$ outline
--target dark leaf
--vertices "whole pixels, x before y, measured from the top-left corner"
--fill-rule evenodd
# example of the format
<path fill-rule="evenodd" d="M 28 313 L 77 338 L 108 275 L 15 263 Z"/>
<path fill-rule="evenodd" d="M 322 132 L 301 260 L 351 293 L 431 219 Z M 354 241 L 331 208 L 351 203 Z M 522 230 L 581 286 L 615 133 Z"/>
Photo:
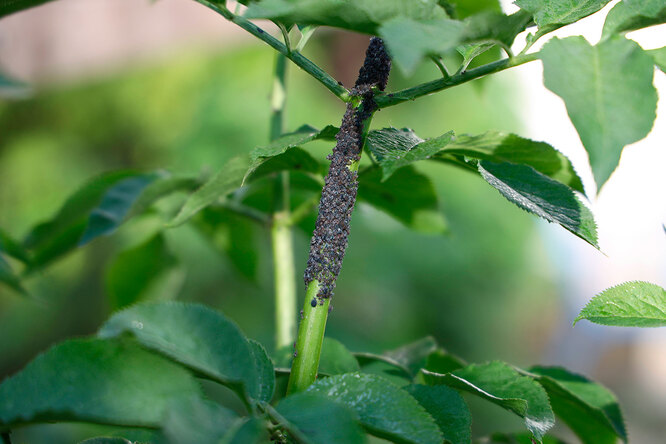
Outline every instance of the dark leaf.
<path fill-rule="evenodd" d="M 421 368 L 425 367 L 428 357 L 437 350 L 437 344 L 433 337 L 426 337 L 419 340 L 396 349 L 384 353 L 385 356 L 399 363 L 410 371 L 412 376 L 416 376 Z"/>
<path fill-rule="evenodd" d="M 325 337 L 323 341 L 322 349 L 320 357 L 319 372 L 327 375 L 331 375 L 355 372 L 360 370 L 359 363 L 349 350 L 344 345 L 338 341 L 329 337 Z"/>
<path fill-rule="evenodd" d="M 469 444 L 471 441 L 471 426 L 472 418 L 468 407 L 460 394 L 455 390 L 443 385 L 431 386 L 413 384 L 403 388 L 408 392 L 421 404 L 435 420 L 439 427 L 443 435 L 445 440 L 453 444 Z"/>
<path fill-rule="evenodd" d="M 496 163 L 488 161 L 480 161 L 478 167 L 480 173 L 485 180 L 511 202 L 519 207 L 548 221 L 557 223 L 577 236 L 598 248 L 596 226 L 591 212 L 577 197 L 570 188 L 538 172 L 530 166 L 505 163 Z"/>
<path fill-rule="evenodd" d="M 162 423 L 162 430 L 169 443 L 177 444 L 190 442 L 200 444 L 218 444 L 223 437 L 235 423 L 239 419 L 236 413 L 216 403 L 196 397 L 172 403 L 167 410 Z"/>

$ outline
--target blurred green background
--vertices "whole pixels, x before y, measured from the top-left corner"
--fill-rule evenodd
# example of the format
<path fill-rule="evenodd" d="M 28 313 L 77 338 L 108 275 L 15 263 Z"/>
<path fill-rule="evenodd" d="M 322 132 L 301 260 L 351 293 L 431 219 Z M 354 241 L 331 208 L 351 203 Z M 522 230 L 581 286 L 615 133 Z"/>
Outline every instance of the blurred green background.
<path fill-rule="evenodd" d="M 534 227 L 536 221 L 507 202 L 475 175 L 444 165 L 418 165 L 418 169 L 432 177 L 451 233 L 437 237 L 412 232 L 380 211 L 360 204 L 354 215 L 350 245 L 337 287 L 327 333 L 354 351 L 380 352 L 432 334 L 443 347 L 470 361 L 504 360 L 520 366 L 538 362 L 548 342 L 552 327 L 560 316 L 552 271 Z M 0 226 L 19 240 L 36 224 L 52 216 L 70 194 L 95 174 L 115 169 L 166 170 L 175 173 L 204 174 L 216 171 L 228 158 L 267 143 L 273 52 L 265 46 L 251 44 L 220 52 L 184 53 L 173 59 L 103 78 L 36 88 L 33 96 L 24 100 L 0 101 Z M 160 202 L 159 211 L 131 221 L 110 237 L 97 239 L 26 281 L 31 297 L 23 298 L 0 286 L 0 379 L 20 369 L 39 352 L 62 339 L 94 333 L 111 311 L 105 280 L 107 265 L 121 252 L 143 241 L 176 211 L 184 195 Z M 241 222 L 245 247 L 231 259 L 224 245 L 232 234 L 220 232 L 216 244 L 189 225 L 164 231 L 167 247 L 178 263 L 151 292 L 159 297 L 202 302 L 218 308 L 237 322 L 246 333 L 273 350 L 273 280 L 268 230 L 252 222 Z M 502 74 L 377 113 L 372 127 L 410 127 L 423 137 L 434 137 L 453 129 L 457 133 L 480 133 L 490 129 L 521 132 L 516 110 L 518 92 L 510 76 Z M 328 124 L 339 125 L 344 108 L 328 91 L 291 65 L 288 79 L 287 130 L 293 130 L 305 123 L 321 128 Z M 17 430 L 14 442 L 66 442 L 93 433 L 89 426 L 53 425 Z M 473 402 L 476 436 L 495 430 L 519 430 L 520 422 L 501 410 Z M 332 51 L 337 34 L 324 34 L 308 47 L 307 54 L 332 72 L 343 70 Z M 312 226 L 295 234 L 297 280 L 304 269 Z M 435 66 L 423 66 L 409 84 L 435 77 Z M 308 148 L 323 160 L 332 144 L 319 142 Z M 390 90 L 408 85 L 394 69 Z M 363 54 L 363 43 L 346 51 Z"/>

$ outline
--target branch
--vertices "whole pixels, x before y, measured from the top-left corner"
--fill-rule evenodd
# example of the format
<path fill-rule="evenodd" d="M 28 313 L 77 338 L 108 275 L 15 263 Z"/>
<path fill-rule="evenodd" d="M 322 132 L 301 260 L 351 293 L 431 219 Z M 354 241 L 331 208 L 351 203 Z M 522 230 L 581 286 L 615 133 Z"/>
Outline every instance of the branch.
<path fill-rule="evenodd" d="M 284 44 L 248 20 L 238 15 L 234 14 L 221 4 L 206 0 L 194 0 L 218 13 L 228 20 L 242 28 L 266 43 L 289 59 L 311 76 L 317 80 L 344 102 L 348 102 L 351 97 L 348 90 L 322 69 L 299 52 L 295 50 L 291 50 Z"/>
<path fill-rule="evenodd" d="M 518 56 L 497 61 L 455 74 L 447 78 L 442 78 L 406 89 L 392 93 L 384 94 L 379 94 L 375 97 L 375 101 L 380 108 L 384 108 L 392 106 L 456 86 L 484 76 L 498 72 L 536 60 L 538 58 L 536 53 L 518 55 Z"/>

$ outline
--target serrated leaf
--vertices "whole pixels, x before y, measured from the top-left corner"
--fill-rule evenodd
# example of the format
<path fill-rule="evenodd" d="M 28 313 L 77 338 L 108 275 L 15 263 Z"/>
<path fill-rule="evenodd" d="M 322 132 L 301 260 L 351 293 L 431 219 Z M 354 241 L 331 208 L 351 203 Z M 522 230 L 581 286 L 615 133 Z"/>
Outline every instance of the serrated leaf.
<path fill-rule="evenodd" d="M 165 272 L 177 264 L 177 260 L 170 252 L 162 234 L 158 233 L 143 243 L 120 253 L 116 256 L 107 268 L 105 283 L 111 306 L 114 310 L 125 307 L 139 301 L 153 282 L 163 276 Z"/>
<path fill-rule="evenodd" d="M 564 100 L 570 118 L 577 130 L 581 140 L 588 153 L 597 187 L 601 188 L 618 164 L 623 147 L 639 140 L 650 132 L 656 115 L 657 92 L 652 84 L 654 70 L 653 61 L 635 42 L 619 37 L 610 38 L 592 47 L 583 37 L 571 37 L 564 39 L 551 39 L 540 52 L 544 67 L 544 85 Z"/>
<path fill-rule="evenodd" d="M 554 413 L 566 423 L 576 434 L 581 440 L 583 444 L 613 444 L 619 438 L 626 442 L 627 435 L 618 401 L 614 395 L 604 387 L 579 375 L 570 372 L 564 368 L 535 366 L 527 370 L 545 389 L 548 394 Z"/>
<path fill-rule="evenodd" d="M 377 36 L 380 25 L 395 17 L 403 17 L 415 20 L 425 20 L 449 17 L 446 13 L 437 0 L 422 0 L 418 2 L 406 2 L 402 0 L 264 0 L 250 4 L 245 14 L 246 18 L 265 18 L 284 23 L 286 25 L 294 24 L 307 25 L 321 25 L 341 28 Z"/>
<path fill-rule="evenodd" d="M 428 443 L 441 444 L 443 437 L 435 421 L 415 399 L 405 391 L 394 385 L 385 379 L 374 375 L 355 373 L 339 375 L 319 380 L 307 389 L 307 393 L 319 393 L 348 407 L 357 414 L 361 424 L 369 433 L 395 442 L 424 444 Z"/>
<path fill-rule="evenodd" d="M 621 284 L 610 288 L 595 296 L 580 313 L 575 320 L 573 325 L 583 318 L 601 325 L 633 327 L 657 327 L 666 326 L 666 290 L 660 286 L 647 282 L 635 281 Z"/>
<path fill-rule="evenodd" d="M 554 415 L 549 403 L 547 394 L 543 388 L 529 377 L 520 375 L 517 371 L 506 364 L 499 362 L 492 362 L 487 364 L 478 365 L 474 364 L 448 374 L 439 374 L 430 372 L 426 370 L 422 371 L 424 378 L 429 385 L 436 385 L 443 384 L 453 388 L 464 390 L 498 405 L 524 418 L 527 429 L 540 441 L 545 434 L 554 424 Z"/>
<path fill-rule="evenodd" d="M 298 147 L 316 140 L 333 140 L 339 129 L 330 125 L 320 130 L 305 124 L 294 132 L 283 135 L 266 146 L 256 148 L 250 154 L 251 162 L 242 182 L 254 180 L 274 172 L 286 170 L 294 170 L 308 172 L 319 172 L 320 163 L 308 153 Z"/>
<path fill-rule="evenodd" d="M 655 62 L 655 64 L 662 72 L 666 73 L 666 47 L 656 49 L 647 51 L 653 58 Z"/>
<path fill-rule="evenodd" d="M 169 224 L 170 228 L 183 224 L 198 212 L 240 187 L 249 164 L 249 159 L 245 156 L 237 156 L 228 161 L 225 165 L 201 187 L 192 194 L 189 197 L 177 215 Z"/>
<path fill-rule="evenodd" d="M 319 365 L 319 372 L 328 375 L 333 375 L 360 371 L 359 363 L 353 355 L 343 344 L 336 340 L 325 336 L 323 341 Z"/>
<path fill-rule="evenodd" d="M 416 161 L 428 159 L 436 154 L 450 143 L 453 138 L 453 132 L 451 131 L 439 137 L 425 141 L 419 137 L 410 129 L 385 128 L 380 130 L 369 131 L 365 146 L 374 155 L 382 169 L 382 181 L 386 181 L 395 171 Z"/>
<path fill-rule="evenodd" d="M 49 2 L 54 0 L 6 0 L 1 2 L 0 3 L 0 18 L 20 11 L 41 5 Z"/>
<path fill-rule="evenodd" d="M 258 373 L 252 349 L 247 340 L 238 327 L 220 313 L 202 305 L 171 302 L 138 304 L 116 313 L 99 329 L 98 336 L 104 338 L 115 337 L 125 334 L 131 334 L 144 346 L 162 354 L 200 373 L 206 377 L 236 389 L 242 385 L 251 396 L 260 393 Z"/>
<path fill-rule="evenodd" d="M 437 350 L 437 343 L 433 337 L 428 336 L 406 345 L 384 353 L 386 357 L 397 362 L 409 370 L 412 376 L 418 374 L 419 370 L 425 366 L 428 357 Z"/>
<path fill-rule="evenodd" d="M 112 341 L 96 339 L 75 339 L 59 344 L 36 358 L 17 374 L 4 380 L 0 386 L 0 429 L 36 422 L 69 421 L 81 421 L 117 425 L 157 428 L 168 405 L 172 402 L 201 394 L 199 386 L 189 372 L 161 357 L 147 351 L 135 344 L 127 341 Z"/>
<path fill-rule="evenodd" d="M 497 162 L 507 162 L 515 164 L 522 164 L 530 166 L 539 172 L 566 185 L 573 189 L 582 193 L 584 192 L 582 181 L 575 171 L 569 159 L 550 145 L 544 142 L 535 141 L 513 134 L 494 131 L 490 131 L 474 136 L 465 134 L 457 136 L 442 149 L 441 154 L 461 155 L 467 158 Z"/>
<path fill-rule="evenodd" d="M 175 444 L 190 442 L 200 444 L 218 444 L 238 419 L 238 414 L 214 402 L 198 398 L 189 398 L 169 405 L 162 421 L 162 430 L 168 442 Z"/>
<path fill-rule="evenodd" d="M 273 397 L 275 390 L 275 372 L 273 364 L 263 346 L 257 341 L 249 339 L 248 342 L 255 364 L 257 379 L 256 383 L 251 386 L 253 390 L 250 394 L 253 398 L 259 401 L 270 402 Z"/>
<path fill-rule="evenodd" d="M 158 179 L 158 174 L 144 174 L 124 179 L 116 183 L 105 192 L 99 205 L 94 208 L 89 215 L 86 228 L 79 241 L 79 246 L 84 245 L 99 236 L 108 234 L 115 230 L 125 219 L 134 203 L 148 185 Z"/>
<path fill-rule="evenodd" d="M 550 222 L 558 223 L 564 228 L 598 249 L 596 227 L 592 213 L 577 197 L 569 187 L 538 172 L 530 166 L 505 163 L 496 163 L 488 161 L 481 161 L 478 166 L 479 171 L 484 179 L 508 200 L 524 210 L 543 218 Z"/>
<path fill-rule="evenodd" d="M 441 234 L 447 232 L 445 218 L 438 210 L 437 196 L 430 180 L 424 175 L 417 172 L 410 165 L 397 170 L 388 180 L 382 182 L 381 177 L 382 173 L 379 168 L 373 167 L 362 171 L 359 175 L 359 186 L 358 195 L 360 199 L 385 212 L 415 231 L 432 234 Z"/>
<path fill-rule="evenodd" d="M 331 443 L 350 444 L 363 443 L 367 442 L 365 434 L 359 425 L 355 413 L 341 403 L 317 393 L 301 392 L 284 398 L 276 407 L 276 411 L 287 421 L 280 424 L 291 434 L 297 436 L 299 442 L 305 442 L 313 444 L 327 444 Z"/>
<path fill-rule="evenodd" d="M 471 428 L 472 418 L 468 407 L 460 394 L 455 390 L 443 385 L 431 386 L 413 384 L 403 388 L 409 393 L 418 401 L 435 420 L 446 441 L 452 444 L 469 444 L 471 441 Z"/>
<path fill-rule="evenodd" d="M 538 27 L 537 38 L 540 36 L 566 25 L 576 22 L 581 19 L 596 12 L 605 6 L 611 0 L 581 0 L 574 2 L 567 0 L 516 0 L 514 3 L 522 9 L 532 14 Z"/>
<path fill-rule="evenodd" d="M 666 23 L 666 5 L 663 0 L 623 0 L 614 6 L 608 14 L 605 21 L 602 34 L 602 40 L 616 34 L 660 24 Z"/>

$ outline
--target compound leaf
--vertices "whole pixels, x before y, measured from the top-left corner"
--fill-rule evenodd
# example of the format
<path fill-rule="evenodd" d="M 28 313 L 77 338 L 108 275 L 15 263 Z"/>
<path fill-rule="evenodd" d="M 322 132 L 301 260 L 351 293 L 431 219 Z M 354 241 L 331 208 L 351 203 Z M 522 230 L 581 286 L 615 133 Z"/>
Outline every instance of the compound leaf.
<path fill-rule="evenodd" d="M 612 37 L 592 47 L 583 37 L 571 37 L 564 39 L 551 39 L 540 52 L 544 67 L 544 85 L 564 100 L 570 118 L 577 130 L 581 140 L 589 155 L 590 163 L 598 189 L 604 184 L 618 164 L 624 146 L 642 139 L 650 132 L 656 115 L 657 92 L 652 84 L 654 70 L 652 58 L 635 42 L 619 37 Z"/>
<path fill-rule="evenodd" d="M 584 444 L 613 444 L 619 438 L 626 442 L 627 435 L 623 419 L 617 399 L 609 390 L 599 384 L 559 367 L 548 367 L 534 366 L 527 371 L 542 385 L 548 394 L 554 413 L 566 423 L 576 434 Z"/>
<path fill-rule="evenodd" d="M 8 428 L 26 423 L 61 421 L 82 421 L 125 426 L 158 427 L 170 402 L 200 395 L 199 385 L 185 369 L 128 341 L 112 341 L 96 339 L 75 339 L 59 344 L 36 358 L 17 374 L 4 380 L 0 386 L 0 428 Z"/>
<path fill-rule="evenodd" d="M 657 327 L 666 326 L 666 290 L 660 286 L 647 282 L 636 281 L 624 283 L 606 290 L 594 297 L 580 313 L 574 322 L 574 326 L 580 319 L 586 319 L 597 324 L 613 326 L 638 327 Z"/>
<path fill-rule="evenodd" d="M 596 226 L 592 213 L 577 197 L 569 187 L 540 173 L 530 166 L 507 163 L 496 163 L 488 161 L 480 161 L 478 167 L 479 171 L 484 179 L 502 194 L 505 198 L 519 207 L 548 221 L 557 223 L 572 233 L 598 248 Z"/>
<path fill-rule="evenodd" d="M 422 373 L 425 381 L 430 385 L 445 385 L 457 389 L 464 390 L 498 405 L 524 418 L 526 427 L 539 441 L 554 424 L 554 416 L 545 390 L 537 383 L 530 378 L 519 374 L 516 370 L 504 363 L 498 362 L 492 362 L 486 364 L 478 365 L 474 364 L 447 374 L 437 374 L 423 369 Z"/>
<path fill-rule="evenodd" d="M 431 443 L 438 444 L 442 443 L 443 437 L 435 421 L 426 411 L 410 394 L 383 378 L 375 375 L 356 373 L 351 373 L 318 380 L 307 389 L 307 393 L 318 393 L 343 404 L 356 413 L 361 423 L 369 433 L 395 442 L 421 444 Z"/>

